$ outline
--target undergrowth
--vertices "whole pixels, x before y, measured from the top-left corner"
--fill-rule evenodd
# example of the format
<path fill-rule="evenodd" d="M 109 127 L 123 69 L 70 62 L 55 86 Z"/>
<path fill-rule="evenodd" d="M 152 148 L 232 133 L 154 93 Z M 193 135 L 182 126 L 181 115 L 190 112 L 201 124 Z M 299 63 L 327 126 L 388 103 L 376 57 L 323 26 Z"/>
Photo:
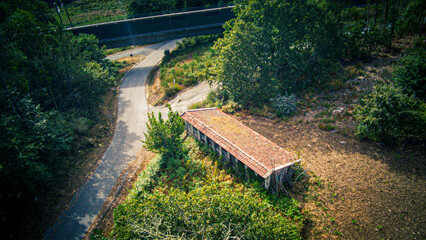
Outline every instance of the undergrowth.
<path fill-rule="evenodd" d="M 139 177 L 125 203 L 119 206 L 114 214 L 114 229 L 110 236 L 115 239 L 130 239 L 134 238 L 155 239 L 173 238 L 196 239 L 223 239 L 228 238 L 251 239 L 300 239 L 300 235 L 303 225 L 304 217 L 299 209 L 299 203 L 293 199 L 272 194 L 264 189 L 259 182 L 242 180 L 228 169 L 222 168 L 217 156 L 206 148 L 201 146 L 192 138 L 185 140 L 186 152 L 185 157 L 181 159 L 168 159 L 158 156 L 148 165 L 146 169 Z M 92 239 L 100 239 L 101 235 L 94 235 Z"/>

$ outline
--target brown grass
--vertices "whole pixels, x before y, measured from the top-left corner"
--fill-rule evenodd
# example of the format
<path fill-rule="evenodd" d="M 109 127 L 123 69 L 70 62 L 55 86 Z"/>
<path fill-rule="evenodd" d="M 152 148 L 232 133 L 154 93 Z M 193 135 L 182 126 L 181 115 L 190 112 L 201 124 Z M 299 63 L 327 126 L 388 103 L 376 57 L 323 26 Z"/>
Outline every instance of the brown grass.
<path fill-rule="evenodd" d="M 303 161 L 303 166 L 309 173 L 309 178 L 294 188 L 291 195 L 302 203 L 304 212 L 310 216 L 305 229 L 304 238 L 312 239 L 425 239 L 426 235 L 425 227 L 425 214 L 424 199 L 426 199 L 425 162 L 426 162 L 424 149 L 402 147 L 395 149 L 371 142 L 360 141 L 351 137 L 344 136 L 336 132 L 326 132 L 321 130 L 313 123 L 299 123 L 292 120 L 286 123 L 258 117 L 244 116 L 239 119 L 263 135 L 291 152 L 299 153 Z"/>
<path fill-rule="evenodd" d="M 155 106 L 159 104 L 164 97 L 165 95 L 165 91 L 163 87 L 161 85 L 161 81 L 158 75 L 158 73 L 155 77 L 154 81 L 150 82 L 147 86 L 147 90 L 148 94 L 147 101 L 149 105 Z"/>

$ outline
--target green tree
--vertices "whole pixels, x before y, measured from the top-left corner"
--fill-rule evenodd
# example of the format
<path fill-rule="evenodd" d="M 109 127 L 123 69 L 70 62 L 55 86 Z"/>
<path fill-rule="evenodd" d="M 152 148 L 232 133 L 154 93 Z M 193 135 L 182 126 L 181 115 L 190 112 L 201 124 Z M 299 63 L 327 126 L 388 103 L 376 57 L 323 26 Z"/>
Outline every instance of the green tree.
<path fill-rule="evenodd" d="M 163 119 L 161 113 L 162 112 L 158 113 L 158 119 L 154 117 L 154 113 L 148 113 L 147 133 L 144 133 L 146 139 L 142 141 L 144 143 L 144 147 L 154 152 L 162 154 L 166 157 L 173 158 L 173 159 L 178 158 L 182 155 L 183 143 L 181 136 L 184 130 L 184 123 L 182 119 L 177 112 L 173 112 L 170 105 L 168 105 L 169 112 L 168 113 L 168 119 L 166 120 Z"/>
<path fill-rule="evenodd" d="M 226 91 L 237 101 L 244 104 L 261 104 L 280 93 L 291 92 L 304 87 L 313 82 L 319 83 L 327 79 L 328 73 L 334 71 L 338 65 L 337 60 L 341 56 L 343 47 L 339 22 L 325 4 L 321 6 L 312 1 L 301 1 L 258 0 L 254 1 L 247 1 L 243 4 L 237 6 L 237 18 L 226 24 L 224 38 L 218 40 L 215 47 L 219 52 L 218 80 Z"/>
<path fill-rule="evenodd" d="M 96 113 L 102 96 L 113 83 L 112 78 L 111 63 L 104 59 L 104 53 L 98 46 L 97 40 L 94 36 L 84 35 L 75 36 L 68 31 L 64 31 L 45 1 L 7 0 L 0 3 L 0 81 L 0 113 L 0 132 L 2 136 L 0 140 L 0 212 L 0 234 L 8 239 L 38 238 L 33 236 L 28 236 L 28 232 L 22 229 L 29 221 L 38 222 L 37 217 L 42 218 L 39 209 L 56 184 L 63 184 L 72 172 L 70 170 L 78 161 L 72 157 L 82 148 L 78 147 L 80 137 L 89 131 L 77 131 L 79 123 L 84 123 L 83 129 L 92 122 L 99 123 Z"/>

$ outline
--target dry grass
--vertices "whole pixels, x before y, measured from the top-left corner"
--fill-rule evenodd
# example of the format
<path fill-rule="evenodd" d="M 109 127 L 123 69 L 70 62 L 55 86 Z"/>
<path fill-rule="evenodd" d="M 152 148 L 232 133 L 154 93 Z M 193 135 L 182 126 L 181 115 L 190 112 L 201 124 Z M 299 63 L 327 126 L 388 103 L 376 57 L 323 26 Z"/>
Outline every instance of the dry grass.
<path fill-rule="evenodd" d="M 155 77 L 154 81 L 150 82 L 147 86 L 147 101 L 150 105 L 154 106 L 158 105 L 165 96 L 165 91 L 163 87 L 161 85 L 161 80 L 158 76 L 158 73 Z"/>
<path fill-rule="evenodd" d="M 371 142 L 365 142 L 333 132 L 326 132 L 321 130 L 313 123 L 299 123 L 291 120 L 286 123 L 273 121 L 259 117 L 245 116 L 239 118 L 247 125 L 291 152 L 298 152 L 303 160 L 304 167 L 309 171 L 309 179 L 293 188 L 292 196 L 302 203 L 305 213 L 310 214 L 310 220 L 305 227 L 305 238 L 312 239 L 425 239 L 426 235 L 425 227 L 425 213 L 424 199 L 426 199 L 425 152 L 421 149 L 409 149 L 405 147 L 394 149 Z"/>
<path fill-rule="evenodd" d="M 298 115 L 285 120 L 238 114 L 241 121 L 267 138 L 293 153 L 299 154 L 308 176 L 302 183 L 298 183 L 290 194 L 302 204 L 304 212 L 310 217 L 305 227 L 304 238 L 309 239 L 426 239 L 426 209 L 425 205 L 426 193 L 426 150 L 420 142 L 416 145 L 407 143 L 392 147 L 369 141 L 362 141 L 354 136 L 355 123 L 351 113 L 355 105 L 359 103 L 359 97 L 369 93 L 377 82 L 386 80 L 386 76 L 392 71 L 391 64 L 396 60 L 395 56 L 388 56 L 384 58 L 379 58 L 361 67 L 360 72 L 342 84 L 342 88 L 307 96 L 303 101 Z M 336 131 L 325 131 L 320 129 L 322 124 L 328 124 L 335 127 Z M 343 112 L 332 112 L 341 107 Z"/>

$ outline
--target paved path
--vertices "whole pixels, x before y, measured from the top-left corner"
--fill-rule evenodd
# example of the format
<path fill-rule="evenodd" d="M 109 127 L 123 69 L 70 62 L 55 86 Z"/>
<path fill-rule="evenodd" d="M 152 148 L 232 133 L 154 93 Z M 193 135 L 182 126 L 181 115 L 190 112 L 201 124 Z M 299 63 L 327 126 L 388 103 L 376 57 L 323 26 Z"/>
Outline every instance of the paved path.
<path fill-rule="evenodd" d="M 104 154 L 101 162 L 93 174 L 89 181 L 84 184 L 74 196 L 71 202 L 70 208 L 63 212 L 58 223 L 48 230 L 45 239 L 56 239 L 60 240 L 71 239 L 81 239 L 98 213 L 121 172 L 129 161 L 132 161 L 142 146 L 141 140 L 146 129 L 148 106 L 145 96 L 145 84 L 146 78 L 153 67 L 161 60 L 166 49 L 173 49 L 176 45 L 176 41 L 174 40 L 157 44 L 150 54 L 134 68 L 128 72 L 120 88 L 119 96 L 117 125 L 113 139 L 111 144 Z"/>
<path fill-rule="evenodd" d="M 142 47 L 137 48 L 128 50 L 123 52 L 119 52 L 108 56 L 106 58 L 110 60 L 116 60 L 121 58 L 128 57 L 129 57 L 131 53 L 133 56 L 142 55 L 147 56 L 156 51 L 164 45 L 164 42 L 159 42 L 161 43 L 157 43 L 149 45 Z M 178 39 L 175 41 L 180 41 L 183 39 Z"/>

